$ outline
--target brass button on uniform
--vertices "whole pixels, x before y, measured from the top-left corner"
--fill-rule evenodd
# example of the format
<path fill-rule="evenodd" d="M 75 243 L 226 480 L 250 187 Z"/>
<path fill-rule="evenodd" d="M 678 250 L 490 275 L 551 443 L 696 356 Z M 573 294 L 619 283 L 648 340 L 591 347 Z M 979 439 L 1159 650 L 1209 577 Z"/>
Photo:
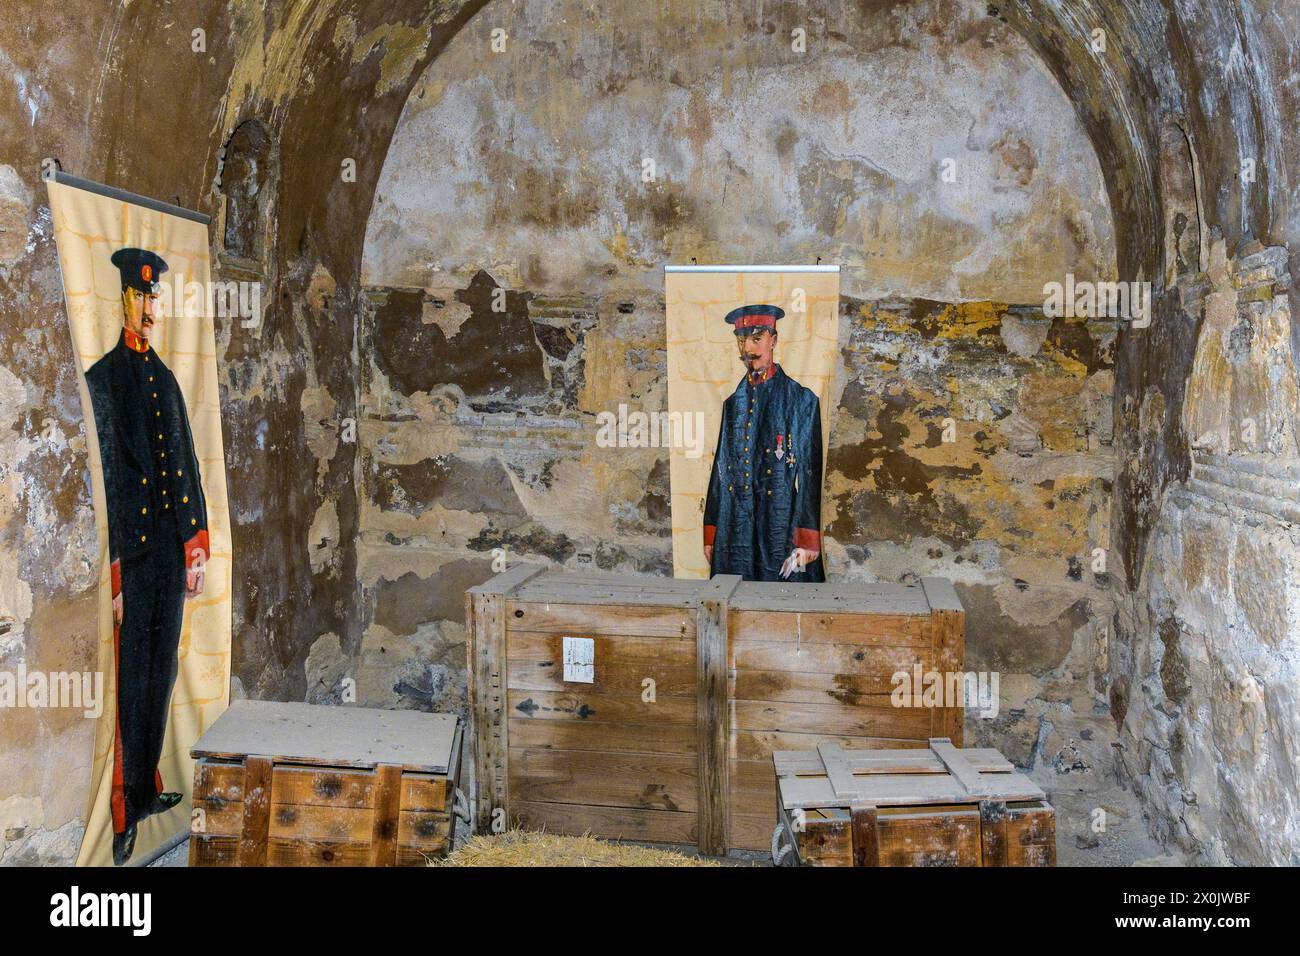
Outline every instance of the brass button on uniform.
<path fill-rule="evenodd" d="M 147 478 L 142 478 L 142 485 L 147 485 Z"/>
<path fill-rule="evenodd" d="M 191 525 L 196 525 L 196 519 L 192 518 L 191 521 Z"/>
<path fill-rule="evenodd" d="M 185 503 L 188 503 L 189 499 L 188 496 L 183 496 L 182 500 L 184 504 Z"/>
<path fill-rule="evenodd" d="M 140 540 L 143 544 L 147 539 L 145 535 L 141 535 Z"/>
<path fill-rule="evenodd" d="M 142 507 L 141 510 L 141 514 L 146 516 L 147 512 L 147 507 Z"/>

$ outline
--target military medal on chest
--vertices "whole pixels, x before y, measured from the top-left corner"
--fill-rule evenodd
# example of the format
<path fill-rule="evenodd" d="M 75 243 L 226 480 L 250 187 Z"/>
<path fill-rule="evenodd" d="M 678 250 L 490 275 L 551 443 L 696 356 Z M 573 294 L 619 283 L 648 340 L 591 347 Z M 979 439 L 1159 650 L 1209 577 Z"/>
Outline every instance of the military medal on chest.
<path fill-rule="evenodd" d="M 784 441 L 785 436 L 779 433 L 776 437 L 775 457 L 779 460 L 783 459 L 785 454 Z"/>

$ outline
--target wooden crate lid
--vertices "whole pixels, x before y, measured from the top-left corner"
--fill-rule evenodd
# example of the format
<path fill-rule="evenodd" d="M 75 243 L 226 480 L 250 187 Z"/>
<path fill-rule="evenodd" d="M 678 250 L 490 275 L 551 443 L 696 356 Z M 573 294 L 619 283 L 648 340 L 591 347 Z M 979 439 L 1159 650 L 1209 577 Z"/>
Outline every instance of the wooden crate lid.
<path fill-rule="evenodd" d="M 458 739 L 458 718 L 454 715 L 295 703 L 237 700 L 220 716 L 192 748 L 191 757 L 241 758 L 250 755 L 270 757 L 279 762 L 324 766 L 369 768 L 379 764 L 397 764 L 409 771 L 446 774 L 455 757 L 452 746 Z"/>
<path fill-rule="evenodd" d="M 994 749 L 958 749 L 946 738 L 931 738 L 927 750 L 843 750 L 837 742 L 820 743 L 815 751 L 774 751 L 773 759 L 782 801 L 786 809 L 846 806 L 856 804 L 883 806 L 970 803 L 985 800 L 1043 800 L 1047 795 Z"/>
<path fill-rule="evenodd" d="M 471 594 L 505 594 L 512 601 L 530 603 L 693 607 L 713 589 L 709 580 L 547 569 L 539 565 L 521 564 L 469 590 Z M 926 577 L 917 585 L 890 583 L 838 582 L 829 583 L 737 582 L 727 602 L 735 610 L 871 614 L 929 615 L 934 610 L 963 610 L 953 585 L 947 579 Z"/>

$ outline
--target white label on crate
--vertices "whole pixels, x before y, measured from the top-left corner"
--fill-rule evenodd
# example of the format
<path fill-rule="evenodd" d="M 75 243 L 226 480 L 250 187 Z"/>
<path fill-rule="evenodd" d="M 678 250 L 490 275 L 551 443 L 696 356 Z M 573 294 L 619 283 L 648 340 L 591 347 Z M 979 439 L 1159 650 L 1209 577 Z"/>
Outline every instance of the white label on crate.
<path fill-rule="evenodd" d="M 594 638 L 579 638 L 564 636 L 563 641 L 563 681 L 568 682 L 594 683 Z"/>

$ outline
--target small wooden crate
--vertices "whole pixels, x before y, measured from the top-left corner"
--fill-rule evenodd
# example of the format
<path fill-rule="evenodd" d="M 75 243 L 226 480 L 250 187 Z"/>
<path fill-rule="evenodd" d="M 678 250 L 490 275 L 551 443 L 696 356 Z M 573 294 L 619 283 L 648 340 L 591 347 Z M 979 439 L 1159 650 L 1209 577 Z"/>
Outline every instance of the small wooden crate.
<path fill-rule="evenodd" d="M 845 751 L 834 743 L 823 743 L 815 750 L 776 752 L 773 757 L 779 793 L 777 827 L 772 839 L 774 861 L 814 866 L 1055 866 L 1055 815 L 1042 790 L 992 749 L 957 749 L 945 737 L 929 740 L 929 750 Z"/>
<path fill-rule="evenodd" d="M 196 743 L 190 754 L 196 759 L 189 866 L 360 866 L 425 865 L 430 858 L 445 856 L 451 844 L 460 767 L 461 729 L 458 716 L 292 703 L 236 701 Z"/>
<path fill-rule="evenodd" d="M 509 823 L 554 832 L 643 841 L 696 844 L 705 853 L 767 848 L 776 819 L 771 753 L 833 739 L 851 748 L 923 747 L 931 736 L 961 739 L 961 706 L 898 708 L 891 703 L 892 674 L 915 670 L 961 671 L 964 655 L 964 614 L 950 581 L 929 577 L 917 585 L 855 583 L 799 584 L 744 582 L 732 575 L 700 580 L 567 572 L 520 564 L 466 593 L 471 710 L 476 782 L 475 821 L 483 833 L 502 810 Z M 565 677 L 565 644 L 591 654 L 590 671 Z"/>

